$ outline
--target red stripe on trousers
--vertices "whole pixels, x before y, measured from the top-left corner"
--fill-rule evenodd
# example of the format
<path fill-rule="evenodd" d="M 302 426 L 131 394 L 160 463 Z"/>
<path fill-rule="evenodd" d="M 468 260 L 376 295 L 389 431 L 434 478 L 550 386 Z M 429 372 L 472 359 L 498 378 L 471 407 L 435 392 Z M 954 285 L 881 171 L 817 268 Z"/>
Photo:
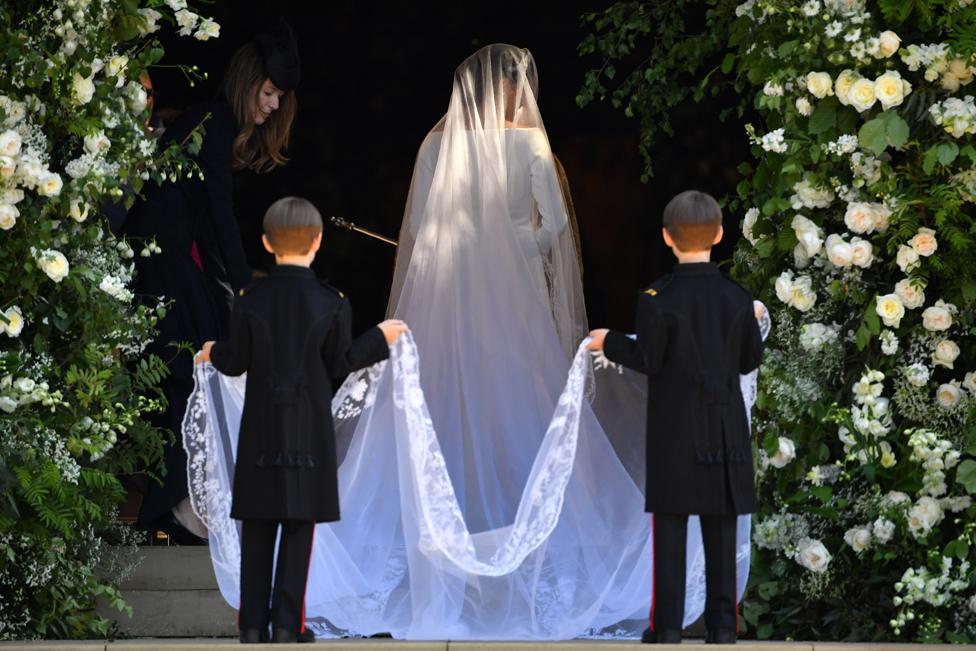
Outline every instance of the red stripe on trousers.
<path fill-rule="evenodd" d="M 314 548 L 314 539 L 315 531 L 313 522 L 312 543 L 310 546 L 309 556 L 306 575 L 306 585 L 303 591 L 302 606 L 302 615 L 301 620 L 300 633 L 305 633 L 305 600 L 307 592 L 308 578 L 311 566 L 312 555 Z"/>
<path fill-rule="evenodd" d="M 655 533 L 655 517 L 652 512 L 652 530 L 651 534 L 652 550 L 652 587 L 649 628 L 653 633 L 655 629 L 654 624 L 654 620 L 656 601 L 656 556 Z"/>

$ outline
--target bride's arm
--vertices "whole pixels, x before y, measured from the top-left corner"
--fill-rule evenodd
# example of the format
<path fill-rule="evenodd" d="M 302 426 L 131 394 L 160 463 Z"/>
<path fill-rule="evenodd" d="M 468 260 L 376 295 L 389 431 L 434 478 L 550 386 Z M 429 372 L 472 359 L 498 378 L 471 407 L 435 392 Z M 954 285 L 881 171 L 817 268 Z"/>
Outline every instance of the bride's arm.
<path fill-rule="evenodd" d="M 540 251 L 544 253 L 549 251 L 558 234 L 567 226 L 568 220 L 565 203 L 560 186 L 553 155 L 543 133 L 537 130 L 531 130 L 529 143 L 531 191 L 541 216 L 541 228 L 536 230 L 536 238 Z"/>

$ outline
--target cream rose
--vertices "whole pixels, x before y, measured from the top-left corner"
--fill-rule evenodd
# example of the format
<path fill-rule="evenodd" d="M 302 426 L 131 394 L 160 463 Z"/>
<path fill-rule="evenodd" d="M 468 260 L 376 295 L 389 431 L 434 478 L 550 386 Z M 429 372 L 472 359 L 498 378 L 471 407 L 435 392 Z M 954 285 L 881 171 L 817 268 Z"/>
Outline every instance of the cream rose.
<path fill-rule="evenodd" d="M 961 388 L 954 383 L 945 383 L 940 385 L 936 392 L 936 400 L 940 406 L 946 409 L 951 409 L 957 406 L 962 398 Z"/>
<path fill-rule="evenodd" d="M 935 253 L 938 248 L 938 243 L 935 236 L 935 231 L 931 228 L 919 228 L 917 234 L 907 243 L 921 256 L 928 257 Z"/>
<path fill-rule="evenodd" d="M 870 203 L 858 202 L 853 202 L 848 204 L 844 219 L 845 224 L 850 231 L 860 234 L 866 234 L 874 231 L 876 219 L 874 207 Z"/>
<path fill-rule="evenodd" d="M 897 294 L 892 293 L 878 297 L 876 305 L 876 312 L 882 319 L 885 325 L 889 327 L 898 327 L 905 313 L 905 307 L 901 300 Z"/>
<path fill-rule="evenodd" d="M 827 259 L 835 266 L 841 268 L 846 268 L 852 265 L 854 256 L 851 244 L 847 242 L 840 236 L 836 234 L 830 234 L 825 242 Z"/>
<path fill-rule="evenodd" d="M 844 69 L 838 76 L 835 81 L 834 92 L 838 100 L 845 105 L 849 104 L 848 97 L 852 84 L 860 78 L 857 73 L 850 69 Z"/>
<path fill-rule="evenodd" d="M 923 327 L 930 332 L 938 332 L 947 330 L 951 327 L 953 320 L 951 312 L 944 304 L 940 306 L 937 304 L 923 311 L 922 315 L 923 323 Z"/>
<path fill-rule="evenodd" d="M 784 303 L 789 304 L 792 293 L 793 275 L 791 271 L 783 271 L 775 282 L 775 292 L 780 301 Z"/>
<path fill-rule="evenodd" d="M 854 265 L 860 268 L 869 268 L 873 261 L 873 247 L 871 243 L 859 237 L 853 237 L 850 243 L 852 254 L 852 260 Z"/>
<path fill-rule="evenodd" d="M 741 230 L 744 237 L 754 246 L 758 241 L 753 232 L 754 227 L 758 220 L 760 212 L 757 208 L 753 207 L 746 212 L 742 223 Z"/>
<path fill-rule="evenodd" d="M 859 112 L 863 112 L 871 108 L 877 100 L 875 89 L 875 84 L 871 80 L 860 78 L 851 85 L 847 98 L 849 104 L 853 106 Z"/>
<path fill-rule="evenodd" d="M 61 191 L 63 184 L 61 177 L 56 173 L 48 173 L 41 177 L 37 190 L 40 195 L 50 197 L 57 196 Z"/>
<path fill-rule="evenodd" d="M 878 40 L 878 53 L 885 58 L 891 57 L 900 48 L 900 39 L 896 33 L 890 30 L 886 30 L 879 35 Z"/>
<path fill-rule="evenodd" d="M 940 84 L 942 88 L 952 93 L 956 92 L 961 87 L 961 83 L 958 77 L 957 77 L 951 72 L 948 71 L 943 73 L 940 80 Z"/>
<path fill-rule="evenodd" d="M 901 300 L 904 305 L 907 309 L 917 309 L 925 303 L 924 286 L 914 282 L 910 279 L 904 279 L 895 284 L 895 293 Z"/>
<path fill-rule="evenodd" d="M 769 458 L 769 464 L 776 468 L 780 469 L 788 465 L 791 461 L 795 459 L 795 445 L 793 441 L 786 437 L 778 437 L 778 448 L 775 454 Z"/>
<path fill-rule="evenodd" d="M 810 93 L 819 99 L 822 99 L 833 94 L 833 83 L 829 74 L 825 72 L 811 72 L 806 76 L 807 88 Z"/>
<path fill-rule="evenodd" d="M 792 283 L 789 304 L 799 311 L 804 312 L 808 311 L 814 307 L 817 299 L 816 293 L 812 290 L 812 280 L 807 276 L 801 276 Z"/>
<path fill-rule="evenodd" d="M 855 553 L 859 553 L 865 550 L 871 542 L 872 537 L 870 529 L 866 526 L 860 526 L 848 530 L 844 536 L 844 540 L 852 549 Z"/>
<path fill-rule="evenodd" d="M 60 282 L 68 275 L 70 267 L 66 258 L 61 252 L 54 250 L 44 250 L 38 257 L 38 263 L 43 272 L 55 282 Z"/>
<path fill-rule="evenodd" d="M 0 156 L 0 177 L 5 178 L 10 178 L 16 172 L 16 161 L 12 158 L 8 156 Z"/>
<path fill-rule="evenodd" d="M 811 115 L 813 111 L 813 107 L 809 100 L 805 97 L 801 97 L 796 100 L 795 105 L 796 109 L 801 115 L 806 117 Z"/>
<path fill-rule="evenodd" d="M 110 148 L 111 143 L 108 137 L 101 131 L 84 137 L 84 149 L 91 154 L 97 154 L 106 151 Z"/>
<path fill-rule="evenodd" d="M 92 77 L 83 77 L 76 72 L 73 76 L 72 83 L 72 89 L 73 97 L 76 103 L 82 105 L 89 103 L 93 98 L 95 91 L 95 85 Z"/>
<path fill-rule="evenodd" d="M 818 540 L 805 538 L 799 541 L 797 545 L 797 562 L 807 569 L 816 573 L 822 573 L 826 570 L 831 560 L 831 555 L 822 542 Z"/>
<path fill-rule="evenodd" d="M 961 351 L 957 343 L 949 339 L 943 339 L 937 343 L 932 355 L 932 360 L 934 364 L 950 369 L 954 369 L 954 362 L 959 356 Z"/>
<path fill-rule="evenodd" d="M 896 255 L 896 263 L 903 272 L 908 273 L 920 266 L 920 259 L 918 254 L 912 247 L 905 245 L 901 245 Z"/>
<path fill-rule="evenodd" d="M 925 536 L 943 519 L 944 513 L 938 501 L 933 498 L 928 496 L 920 497 L 916 504 L 912 506 L 907 515 L 909 529 L 916 538 Z"/>
<path fill-rule="evenodd" d="M 10 129 L 0 133 L 0 155 L 11 157 L 17 156 L 20 152 L 22 143 L 21 135 L 16 131 Z"/>
<path fill-rule="evenodd" d="M 890 71 L 883 74 L 876 79 L 874 83 L 874 91 L 875 95 L 882 105 L 885 110 L 889 108 L 897 106 L 903 103 L 906 92 L 903 80 L 897 71 Z"/>
<path fill-rule="evenodd" d="M 128 57 L 121 55 L 117 55 L 110 58 L 104 69 L 104 72 L 107 77 L 114 77 L 124 72 L 128 64 Z"/>
<path fill-rule="evenodd" d="M 10 337 L 16 337 L 20 335 L 24 326 L 24 321 L 22 313 L 18 306 L 13 306 L 4 311 L 4 316 L 7 322 L 3 326 L 3 331 Z"/>
<path fill-rule="evenodd" d="M 20 211 L 13 205 L 4 203 L 0 203 L 0 230 L 10 230 L 16 223 Z"/>
<path fill-rule="evenodd" d="M 974 396 L 976 396 L 976 372 L 971 371 L 966 374 L 961 386 L 967 390 Z"/>
<path fill-rule="evenodd" d="M 954 59 L 949 65 L 949 71 L 959 80 L 962 85 L 967 85 L 972 81 L 973 75 L 972 69 L 961 59 Z"/>
<path fill-rule="evenodd" d="M 808 257 L 813 257 L 819 254 L 823 246 L 823 231 L 813 222 L 802 215 L 796 214 L 792 220 L 791 225 L 799 242 L 804 248 Z"/>
<path fill-rule="evenodd" d="M 885 232 L 888 228 L 891 214 L 891 210 L 884 204 L 871 204 L 874 218 L 874 229 L 878 232 Z"/>

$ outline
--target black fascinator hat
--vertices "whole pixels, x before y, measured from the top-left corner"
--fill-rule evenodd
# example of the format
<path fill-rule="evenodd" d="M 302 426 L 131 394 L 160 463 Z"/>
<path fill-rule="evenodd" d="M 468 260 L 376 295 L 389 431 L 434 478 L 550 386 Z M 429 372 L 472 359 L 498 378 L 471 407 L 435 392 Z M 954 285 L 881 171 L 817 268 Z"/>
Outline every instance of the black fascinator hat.
<path fill-rule="evenodd" d="M 268 30 L 255 35 L 255 40 L 262 54 L 267 74 L 270 79 L 280 90 L 287 91 L 296 88 L 300 79 L 300 62 L 297 43 L 294 33 L 289 23 L 283 18 L 279 18 L 277 22 Z"/>

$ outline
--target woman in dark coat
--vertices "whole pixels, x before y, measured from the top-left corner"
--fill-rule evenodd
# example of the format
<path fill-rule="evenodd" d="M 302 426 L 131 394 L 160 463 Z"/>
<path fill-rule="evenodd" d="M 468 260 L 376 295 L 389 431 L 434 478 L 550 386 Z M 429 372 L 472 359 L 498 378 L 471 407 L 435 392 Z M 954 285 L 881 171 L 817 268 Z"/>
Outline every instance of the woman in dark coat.
<path fill-rule="evenodd" d="M 202 122 L 205 131 L 201 149 L 195 159 L 203 175 L 190 174 L 177 181 L 147 188 L 144 199 L 131 209 L 123 228 L 126 237 L 155 241 L 163 253 L 137 259 L 136 292 L 150 301 L 161 297 L 168 303 L 166 316 L 158 323 L 159 334 L 150 350 L 168 363 L 170 374 L 161 385 L 169 405 L 159 424 L 175 433 L 175 440 L 165 448 L 166 473 L 161 484 L 152 481 L 142 503 L 138 523 L 141 528 L 166 531 L 177 543 L 201 543 L 206 531 L 189 509 L 185 452 L 179 438 L 188 395 L 192 392 L 192 354 L 174 345 L 188 342 L 196 351 L 205 341 L 226 338 L 228 315 L 233 296 L 250 282 L 251 277 L 233 208 L 233 171 L 249 169 L 261 174 L 287 162 L 282 152 L 287 146 L 296 107 L 295 90 L 300 76 L 297 48 L 291 28 L 282 21 L 270 32 L 239 48 L 230 60 L 218 98 L 187 110 L 166 130 L 163 140 L 181 142 Z"/>

